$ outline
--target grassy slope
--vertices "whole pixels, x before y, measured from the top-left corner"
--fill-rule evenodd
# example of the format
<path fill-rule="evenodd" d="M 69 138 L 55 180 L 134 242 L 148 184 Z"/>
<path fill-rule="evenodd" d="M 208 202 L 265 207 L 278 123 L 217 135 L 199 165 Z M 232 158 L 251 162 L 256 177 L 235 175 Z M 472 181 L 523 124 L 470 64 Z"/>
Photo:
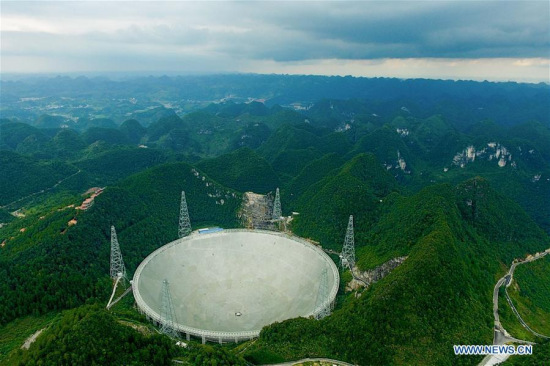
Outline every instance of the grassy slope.
<path fill-rule="evenodd" d="M 499 291 L 499 317 L 502 325 L 513 337 L 524 340 L 534 342 L 536 341 L 536 337 L 533 334 L 523 327 L 512 310 L 506 299 L 503 287 Z"/>

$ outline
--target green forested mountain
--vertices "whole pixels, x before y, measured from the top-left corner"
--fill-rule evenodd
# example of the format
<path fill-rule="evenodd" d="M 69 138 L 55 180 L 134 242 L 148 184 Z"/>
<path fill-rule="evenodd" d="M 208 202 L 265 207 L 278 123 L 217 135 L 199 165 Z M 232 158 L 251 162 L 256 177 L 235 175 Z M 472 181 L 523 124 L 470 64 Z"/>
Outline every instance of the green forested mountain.
<path fill-rule="evenodd" d="M 115 225 L 126 265 L 130 275 L 149 253 L 177 237 L 180 191 L 185 190 L 193 229 L 207 226 L 238 227 L 243 191 L 265 194 L 280 187 L 283 214 L 297 213 L 287 227 L 296 234 L 317 241 L 326 249 L 340 251 L 349 215 L 354 215 L 358 271 L 371 270 L 393 258 L 407 256 L 405 262 L 367 289 L 345 293 L 344 288 L 351 275 L 344 272 L 335 312 L 324 320 L 294 319 L 266 327 L 257 342 L 231 348 L 208 346 L 182 355 L 190 364 L 238 364 L 243 362 L 267 363 L 313 356 L 331 357 L 362 365 L 417 364 L 421 365 L 476 364 L 481 358 L 453 356 L 452 344 L 491 344 L 493 323 L 491 296 L 495 282 L 514 259 L 550 247 L 550 132 L 547 119 L 525 96 L 513 101 L 518 110 L 496 108 L 504 103 L 482 95 L 498 95 L 492 85 L 444 84 L 453 92 L 442 98 L 428 85 L 402 81 L 417 91 L 430 91 L 430 97 L 402 91 L 395 98 L 303 101 L 284 107 L 275 104 L 302 96 L 306 79 L 291 78 L 295 92 L 269 95 L 271 101 L 238 103 L 230 98 L 204 104 L 206 109 L 179 105 L 178 113 L 161 105 L 134 99 L 119 100 L 102 108 L 103 117 L 82 116 L 76 120 L 40 114 L 30 125 L 3 118 L 0 124 L 0 206 L 16 201 L 0 211 L 0 328 L 24 316 L 36 317 L 71 308 L 28 352 L 17 352 L 20 364 L 56 362 L 67 354 L 66 364 L 79 364 L 81 356 L 98 363 L 110 363 L 110 354 L 123 354 L 124 364 L 161 364 L 178 354 L 163 337 L 146 337 L 119 323 L 120 317 L 84 303 L 104 304 L 109 294 L 109 227 Z M 520 288 L 512 295 L 533 320 L 538 316 L 549 322 L 543 288 L 532 285 L 550 275 L 546 265 L 537 264 L 536 275 L 517 271 Z M 88 211 L 76 210 L 94 186 L 107 187 Z M 373 89 L 364 90 L 363 95 L 390 95 L 395 85 L 371 79 Z M 326 91 L 329 84 L 352 85 L 353 79 L 318 79 L 318 88 Z M 169 88 L 157 93 L 165 97 L 179 88 L 174 81 L 156 80 Z M 525 93 L 535 100 L 545 98 L 535 86 Z M 479 87 L 475 103 L 466 89 Z M 545 344 L 532 360 L 544 360 Z M 233 91 L 252 90 L 238 83 Z M 105 340 L 88 338 L 106 332 Z M 265 83 L 277 81 L 266 76 Z"/>
<path fill-rule="evenodd" d="M 28 352 L 19 352 L 5 362 L 10 365 L 103 365 L 110 364 L 141 365 L 145 364 L 158 365 L 170 365 L 172 357 L 178 352 L 177 348 L 167 337 L 154 333 L 145 335 L 129 326 L 122 324 L 112 315 L 102 307 L 98 305 L 80 307 L 76 309 L 64 312 L 60 320 L 49 329 L 31 346 Z"/>
<path fill-rule="evenodd" d="M 111 225 L 116 226 L 127 269 L 132 273 L 140 262 L 153 250 L 177 238 L 177 229 L 181 191 L 185 190 L 193 228 L 210 225 L 220 225 L 224 227 L 236 227 L 238 222 L 236 214 L 241 201 L 241 195 L 214 182 L 197 169 L 185 163 L 173 163 L 150 169 L 121 181 L 118 185 L 108 188 L 96 198 L 93 206 L 88 211 L 77 211 L 72 207 L 67 207 L 68 203 L 81 204 L 83 197 L 74 196 L 55 206 L 38 208 L 26 217 L 1 231 L 3 244 L 0 260 L 0 325 L 26 314 L 39 314 L 76 306 L 92 298 L 106 299 L 109 289 L 108 269 L 109 265 L 109 238 Z M 68 222 L 73 218 L 77 220 L 77 225 L 69 226 Z"/>
<path fill-rule="evenodd" d="M 296 177 L 290 182 L 283 198 L 283 202 L 294 207 L 293 204 L 298 198 L 302 196 L 307 189 L 315 183 L 328 176 L 334 170 L 341 167 L 344 164 L 345 160 L 335 153 L 330 153 L 312 161 L 304 167 Z"/>
<path fill-rule="evenodd" d="M 119 130 L 123 133 L 127 140 L 134 144 L 138 144 L 146 133 L 147 131 L 137 120 L 133 119 L 124 121 L 119 127 Z"/>
<path fill-rule="evenodd" d="M 73 130 L 67 129 L 63 129 L 56 133 L 56 134 L 43 149 L 37 150 L 36 153 L 49 153 L 55 157 L 71 160 L 77 158 L 87 145 L 83 137 Z M 97 139 L 92 142 L 95 143 Z"/>
<path fill-rule="evenodd" d="M 128 144 L 129 142 L 124 134 L 120 131 L 112 128 L 96 127 L 92 127 L 84 132 L 82 135 L 83 140 L 89 145 L 99 141 L 105 142 L 109 144 L 117 144 L 119 145 Z"/>
<path fill-rule="evenodd" d="M 550 151 L 550 128 L 538 122 L 526 122 L 507 129 L 487 119 L 479 121 L 462 130 L 456 127 L 446 115 L 433 115 L 426 118 L 398 108 L 393 115 L 389 113 L 385 116 L 370 114 L 359 101 L 344 101 L 326 100 L 308 110 L 330 111 L 339 116 L 337 130 L 327 128 L 321 117 L 322 112 L 316 112 L 304 119 L 304 115 L 282 108 L 230 103 L 214 104 L 202 111 L 187 114 L 181 118 L 175 115 L 162 118 L 145 129 L 136 121 L 127 121 L 118 129 L 96 127 L 82 133 L 69 129 L 37 129 L 21 123 L 3 123 L 0 136 L 3 148 L 39 159 L 55 159 L 95 166 L 106 171 L 112 168 L 97 166 L 97 156 L 109 156 L 108 152 L 141 143 L 150 148 L 161 148 L 169 159 L 196 162 L 202 158 L 213 158 L 242 147 L 253 148 L 272 165 L 281 185 L 287 185 L 300 174 L 307 165 L 325 154 L 334 152 L 348 160 L 363 152 L 373 152 L 398 181 L 415 192 L 427 184 L 446 181 L 452 184 L 480 175 L 484 176 L 498 189 L 517 201 L 548 231 L 550 227 L 550 209 L 543 203 L 550 195 Z M 130 164 L 136 167 L 149 167 L 151 163 L 138 161 Z M 100 182 L 96 176 L 90 171 L 90 179 Z M 85 162 L 88 158 L 96 161 Z M 107 179 L 104 184 L 113 182 Z"/>
<path fill-rule="evenodd" d="M 284 182 L 288 182 L 299 174 L 305 166 L 322 155 L 329 153 L 335 153 L 339 155 L 343 155 L 350 149 L 350 143 L 346 136 L 340 133 L 331 133 L 330 130 L 317 128 L 307 124 L 303 124 L 294 126 L 286 125 L 282 126 L 275 130 L 266 142 L 258 148 L 258 153 L 268 160 Z"/>
<path fill-rule="evenodd" d="M 276 112 L 277 110 L 272 108 L 268 108 L 265 104 L 255 101 L 248 103 L 236 103 L 230 100 L 229 101 L 220 103 L 213 103 L 208 106 L 204 110 L 222 117 L 228 117 L 232 118 L 244 115 L 265 116 Z"/>
<path fill-rule="evenodd" d="M 4 107 L 3 118 L 17 118 L 30 122 L 46 112 L 48 104 L 57 103 L 59 112 L 75 117 L 88 115 L 111 118 L 120 123 L 130 117 L 144 122 L 145 126 L 176 111 L 190 111 L 207 105 L 214 101 L 228 101 L 243 102 L 253 100 L 264 100 L 267 105 L 296 105 L 312 112 L 312 118 L 341 120 L 345 115 L 374 114 L 381 116 L 392 114 L 404 107 L 423 118 L 436 114 L 446 114 L 452 124 L 465 128 L 480 120 L 493 119 L 504 127 L 531 120 L 538 120 L 548 127 L 550 123 L 547 107 L 550 103 L 548 84 L 527 84 L 511 82 L 503 83 L 443 80 L 383 78 L 373 78 L 301 75 L 269 75 L 239 74 L 235 75 L 198 75 L 153 77 L 149 76 L 111 80 L 107 78 L 97 78 L 59 76 L 47 78 L 37 76 L 0 81 Z M 315 107 L 318 102 L 323 108 Z"/>
<path fill-rule="evenodd" d="M 112 149 L 95 154 L 91 154 L 91 156 L 75 163 L 75 165 L 86 172 L 91 176 L 90 185 L 102 185 L 111 184 L 122 178 L 156 165 L 166 162 L 167 158 L 166 154 L 162 150 L 141 148 L 126 147 L 118 149 Z"/>
<path fill-rule="evenodd" d="M 363 227 L 357 238 L 359 266 L 365 269 L 374 267 L 391 257 L 409 255 L 403 264 L 355 298 L 351 298 L 331 316 L 320 321 L 301 319 L 291 320 L 265 327 L 258 342 L 247 352 L 249 360 L 256 361 L 276 355 L 291 359 L 315 356 L 335 357 L 359 364 L 475 364 L 480 361 L 479 357 L 458 357 L 453 355 L 452 344 L 491 344 L 492 312 L 491 297 L 495 273 L 499 272 L 499 262 L 508 264 L 511 253 L 532 252 L 550 246 L 549 238 L 533 225 L 522 233 L 511 233 L 507 240 L 484 228 L 469 224 L 464 212 L 458 207 L 476 182 L 472 181 L 456 187 L 446 186 L 429 187 L 409 198 L 391 198 L 388 207 L 379 210 L 379 220 L 371 229 Z M 495 197 L 496 193 L 483 185 L 483 197 L 488 201 L 479 216 L 490 222 L 496 222 L 501 215 L 515 215 L 516 211 L 503 196 Z"/>
<path fill-rule="evenodd" d="M 13 150 L 17 149 L 19 144 L 20 144 L 28 138 L 29 140 L 31 139 L 37 142 L 40 141 L 47 141 L 47 136 L 39 129 L 23 123 L 14 123 L 8 120 L 0 125 L 0 149 L 8 149 Z"/>
<path fill-rule="evenodd" d="M 188 154 L 194 154 L 202 157 L 211 158 L 244 146 L 254 148 L 262 144 L 268 137 L 271 131 L 284 124 L 295 124 L 303 121 L 303 116 L 294 112 L 272 108 L 268 110 L 248 105 L 224 105 L 213 105 L 202 110 L 187 114 L 181 118 L 174 116 L 164 118 L 150 125 L 142 141 L 148 145 L 160 147 Z"/>
<path fill-rule="evenodd" d="M 398 187 L 395 180 L 381 165 L 373 154 L 360 154 L 345 164 L 336 175 L 327 177 L 311 185 L 304 193 L 295 205 L 296 210 L 300 213 L 293 224 L 293 230 L 299 235 L 322 241 L 325 245 L 333 249 L 339 249 L 349 215 L 355 215 L 358 231 L 366 229 L 377 218 L 380 200 Z"/>
<path fill-rule="evenodd" d="M 203 160 L 196 166 L 203 171 L 216 181 L 223 182 L 228 187 L 241 192 L 251 191 L 261 193 L 266 193 L 275 189 L 278 185 L 278 178 L 275 172 L 268 162 L 251 149 L 247 148 L 242 148 L 213 159 Z"/>
<path fill-rule="evenodd" d="M 206 345 L 190 344 L 185 348 L 176 345 L 174 341 L 156 332 L 151 325 L 145 325 L 143 317 L 125 310 L 113 313 L 96 304 L 83 306 L 65 311 L 53 319 L 27 351 L 18 350 L 10 354 L 2 363 L 9 366 L 48 365 L 172 365 L 174 356 L 184 363 L 200 366 L 220 365 L 224 366 L 247 365 L 243 359 L 223 349 Z"/>
<path fill-rule="evenodd" d="M 72 189 L 83 190 L 86 186 L 110 184 L 132 173 L 165 161 L 180 160 L 195 162 L 203 157 L 211 158 L 244 146 L 256 149 L 257 153 L 268 161 L 277 176 L 257 174 L 270 183 L 259 191 L 266 191 L 277 185 L 290 187 L 308 165 L 328 153 L 335 153 L 348 161 L 361 152 L 372 152 L 389 172 L 407 189 L 417 191 L 429 183 L 444 182 L 454 184 L 479 175 L 483 176 L 496 188 L 518 202 L 546 231 L 550 230 L 550 207 L 544 203 L 550 196 L 550 162 L 548 148 L 550 144 L 550 129 L 541 123 L 529 122 L 507 129 L 485 119 L 460 132 L 443 114 L 422 118 L 398 108 L 396 117 L 368 116 L 368 109 L 358 101 L 343 102 L 324 100 L 309 110 L 318 109 L 304 122 L 303 115 L 282 108 L 232 103 L 214 104 L 202 111 L 189 114 L 181 118 L 174 115 L 162 118 L 145 129 L 136 121 L 127 121 L 118 130 L 106 128 L 93 128 L 81 134 L 70 129 L 38 129 L 24 124 L 7 122 L 2 125 L 1 141 L 4 148 L 35 159 L 49 160 L 56 159 L 74 164 L 83 170 L 79 183 L 71 184 Z M 336 132 L 324 126 L 321 116 L 329 110 L 349 126 Z M 138 141 L 149 147 L 163 149 L 162 154 L 134 149 Z M 257 168 L 254 157 L 238 170 L 245 171 Z M 298 199 L 292 188 L 283 200 L 289 203 Z M 226 181 L 226 185 L 242 189 L 237 183 Z M 27 191 L 23 190 L 13 198 L 22 198 Z M 43 187 L 33 185 L 32 192 L 40 191 Z M 320 173 L 316 172 L 307 179 L 312 181 Z M 247 179 L 254 179 L 252 174 L 246 174 Z M 319 120 L 312 119 L 318 114 Z"/>
<path fill-rule="evenodd" d="M 62 125 L 67 123 L 68 122 L 67 118 L 64 118 L 60 116 L 53 116 L 45 114 L 41 116 L 35 121 L 35 125 L 36 127 L 45 128 L 58 128 Z"/>
<path fill-rule="evenodd" d="M 365 152 L 373 153 L 392 175 L 401 181 L 405 182 L 411 179 L 415 170 L 415 159 L 409 148 L 394 129 L 388 126 L 384 126 L 363 137 L 356 143 L 354 148 L 350 155 L 352 156 L 358 153 Z"/>
<path fill-rule="evenodd" d="M 346 152 L 349 147 L 349 143 L 342 134 L 330 134 L 330 130 L 322 129 L 306 124 L 298 125 L 285 125 L 278 128 L 262 146 L 258 150 L 260 154 L 270 161 L 274 161 L 279 155 L 289 150 L 301 150 L 311 148 L 324 153 L 334 152 L 342 154 Z"/>
<path fill-rule="evenodd" d="M 550 361 L 550 341 L 546 340 L 538 344 L 533 347 L 533 355 L 524 356 L 520 355 L 516 356 L 512 356 L 505 364 L 507 366 L 542 366 L 547 365 Z"/>
<path fill-rule="evenodd" d="M 56 184 L 61 180 L 77 172 L 76 168 L 60 161 L 42 161 L 28 157 L 9 151 L 0 151 L 0 165 L 2 168 L 2 174 L 0 174 L 0 205 L 4 205 L 23 197 L 50 188 Z"/>
<path fill-rule="evenodd" d="M 550 129 L 546 126 L 537 121 L 529 121 L 524 123 L 511 127 L 508 133 L 509 138 L 516 138 L 533 144 L 542 155 L 547 162 L 550 161 L 550 149 L 548 142 L 550 139 Z"/>
<path fill-rule="evenodd" d="M 532 330 L 539 334 L 546 335 L 550 334 L 550 297 L 550 282 L 541 279 L 547 278 L 550 271 L 550 257 L 547 256 L 541 259 L 523 264 L 517 266 L 512 283 L 507 289 L 507 293 L 519 314 Z M 502 315 L 502 323 L 509 332 L 522 339 L 538 343 L 545 340 L 537 336 L 523 326 L 516 316 L 507 302 L 503 302 L 503 305 L 499 304 L 499 311 Z"/>

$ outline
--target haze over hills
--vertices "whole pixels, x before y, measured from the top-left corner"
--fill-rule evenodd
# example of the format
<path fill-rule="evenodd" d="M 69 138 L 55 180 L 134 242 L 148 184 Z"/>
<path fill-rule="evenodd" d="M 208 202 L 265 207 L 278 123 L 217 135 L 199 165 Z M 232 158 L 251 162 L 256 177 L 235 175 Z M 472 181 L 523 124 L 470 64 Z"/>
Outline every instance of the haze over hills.
<path fill-rule="evenodd" d="M 549 84 L 537 84 L 505 83 L 412 79 L 366 78 L 313 76 L 267 75 L 243 74 L 239 75 L 142 77 L 116 81 L 100 77 L 91 78 L 83 77 L 72 78 L 67 76 L 23 78 L 18 80 L 0 80 L 3 118 L 16 118 L 24 122 L 33 123 L 41 116 L 53 111 L 60 117 L 39 122 L 46 127 L 52 127 L 55 122 L 81 130 L 94 126 L 106 127 L 110 123 L 120 123 L 133 117 L 146 126 L 163 117 L 186 113 L 214 102 L 232 101 L 240 103 L 256 100 L 264 101 L 268 107 L 276 105 L 291 106 L 299 110 L 309 110 L 312 118 L 328 123 L 341 120 L 343 115 L 368 115 L 375 114 L 387 118 L 389 113 L 396 113 L 399 108 L 404 107 L 413 115 L 423 118 L 442 113 L 455 124 L 468 125 L 477 120 L 492 119 L 503 125 L 511 125 L 536 119 L 546 126 L 550 125 L 547 107 L 550 103 Z M 313 106 L 323 99 L 336 99 L 347 102 L 330 103 L 326 102 Z M 234 110 L 229 113 L 245 114 L 245 111 Z M 250 114 L 259 114 L 248 106 Z"/>
<path fill-rule="evenodd" d="M 209 76 L 145 78 L 123 81 L 64 77 L 2 82 L 2 114 L 0 125 L 0 332 L 34 322 L 47 325 L 54 313 L 71 308 L 54 322 L 28 351 L 14 351 L 18 346 L 0 348 L 0 362 L 23 364 L 32 359 L 58 362 L 64 354 L 42 351 L 62 346 L 77 356 L 78 346 L 92 342 L 74 329 L 86 329 L 87 334 L 108 334 L 113 344 L 139 343 L 147 352 L 140 356 L 137 349 L 125 352 L 127 362 L 169 363 L 174 356 L 199 364 L 211 358 L 226 359 L 227 365 L 246 361 L 257 364 L 311 357 L 328 357 L 358 364 L 478 364 L 480 357 L 453 355 L 453 344 L 491 344 L 493 335 L 492 292 L 495 284 L 515 259 L 550 248 L 550 95 L 548 85 L 273 75 L 223 75 Z M 292 216 L 286 228 L 334 253 L 341 251 L 349 215 L 354 215 L 357 271 L 363 275 L 398 257 L 403 262 L 367 288 L 351 285 L 351 272 L 341 269 L 342 283 L 334 313 L 325 319 L 293 319 L 265 327 L 257 341 L 241 347 L 202 347 L 193 341 L 191 349 L 180 349 L 161 338 L 134 334 L 118 325 L 131 320 L 137 329 L 148 325 L 132 308 L 132 300 L 109 314 L 95 304 L 106 304 L 111 288 L 109 277 L 109 229 L 112 224 L 118 229 L 121 250 L 130 275 L 149 253 L 177 237 L 180 191 L 185 190 L 193 229 L 210 226 L 241 227 L 245 192 L 273 195 L 280 188 L 283 216 Z M 537 280 L 519 271 L 518 283 L 527 289 L 513 295 L 531 321 L 550 324 L 550 313 L 545 302 L 533 294 L 545 293 L 549 266 L 537 264 Z M 93 346 L 107 353 L 85 353 L 96 362 L 105 361 L 121 349 L 99 342 Z M 88 210 L 76 210 L 93 187 L 106 187 Z M 164 349 L 154 362 L 150 349 Z"/>

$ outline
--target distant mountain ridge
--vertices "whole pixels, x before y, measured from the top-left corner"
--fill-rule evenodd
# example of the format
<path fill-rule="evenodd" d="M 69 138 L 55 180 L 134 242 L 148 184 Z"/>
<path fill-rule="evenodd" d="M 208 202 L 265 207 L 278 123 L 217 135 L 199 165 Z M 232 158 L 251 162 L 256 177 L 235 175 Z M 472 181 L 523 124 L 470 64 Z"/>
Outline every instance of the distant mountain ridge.
<path fill-rule="evenodd" d="M 129 275 L 149 253 L 176 238 L 181 191 L 185 190 L 192 227 L 220 226 L 225 228 L 240 227 L 244 192 L 251 191 L 269 196 L 279 187 L 286 229 L 321 245 L 338 263 L 349 215 L 354 217 L 356 260 L 359 271 L 371 270 L 398 257 L 402 263 L 366 289 L 344 292 L 352 273 L 341 267 L 341 287 L 333 314 L 321 320 L 298 318 L 267 326 L 256 341 L 235 348 L 216 345 L 211 360 L 225 353 L 246 358 L 249 363 L 266 364 L 322 355 L 361 365 L 475 365 L 482 357 L 453 355 L 453 344 L 490 344 L 493 336 L 492 292 L 496 279 L 503 275 L 513 259 L 550 247 L 550 86 L 531 84 L 266 75 L 217 75 L 213 76 L 153 77 L 114 81 L 103 78 L 52 78 L 1 82 L 2 114 L 0 121 L 0 207 L 0 242 L 0 340 L 24 318 L 70 309 L 60 324 L 47 330 L 30 351 L 14 350 L 26 360 L 44 361 L 52 351 L 59 360 L 64 346 L 67 354 L 82 355 L 78 348 L 102 345 L 77 330 L 109 335 L 111 353 L 121 344 L 142 340 L 103 309 L 112 285 L 109 275 L 109 228 L 114 224 Z M 550 320 L 546 298 L 535 284 L 546 279 L 549 266 L 541 266 L 525 283 L 526 302 L 537 297 L 542 310 L 531 318 Z M 90 194 L 92 187 L 106 187 L 87 210 L 76 209 Z M 168 345 L 166 337 L 142 343 Z M 136 348 L 128 360 L 140 359 Z M 125 314 L 135 313 L 129 303 Z M 90 352 L 100 358 L 102 350 Z"/>
<path fill-rule="evenodd" d="M 16 118 L 29 122 L 45 112 L 47 106 L 55 106 L 60 113 L 74 118 L 81 117 L 99 118 L 109 116 L 119 123 L 126 119 L 132 118 L 140 120 L 146 125 L 159 118 L 173 114 L 181 115 L 212 103 L 232 100 L 240 103 L 260 100 L 269 106 L 278 105 L 292 106 L 298 110 L 311 109 L 312 114 L 330 119 L 331 115 L 311 105 L 322 99 L 359 100 L 361 113 L 383 114 L 389 110 L 403 107 L 407 110 L 424 118 L 437 113 L 444 113 L 453 121 L 494 118 L 504 125 L 511 125 L 530 120 L 537 120 L 550 127 L 550 117 L 546 106 L 550 105 L 550 84 L 531 84 L 415 79 L 365 78 L 358 77 L 239 74 L 227 75 L 140 77 L 115 81 L 100 77 L 93 78 L 60 76 L 54 77 L 31 77 L 0 81 L 0 86 L 3 109 L 2 118 Z M 350 103 L 344 109 L 355 109 Z M 261 112 L 262 108 L 256 108 L 256 113 Z"/>
<path fill-rule="evenodd" d="M 300 176 L 308 165 L 327 154 L 336 154 L 342 161 L 339 166 L 361 153 L 373 153 L 389 173 L 408 189 L 416 191 L 428 184 L 447 181 L 453 184 L 480 175 L 484 176 L 497 188 L 520 203 L 550 233 L 550 207 L 545 203 L 550 196 L 550 128 L 537 121 L 528 121 L 508 128 L 489 120 L 473 121 L 457 125 L 440 113 L 423 119 L 412 110 L 399 107 L 386 111 L 384 115 L 368 114 L 369 108 L 366 101 L 323 100 L 313 104 L 309 110 L 300 112 L 276 106 L 270 108 L 258 102 L 239 104 L 229 101 L 210 105 L 204 109 L 186 114 L 181 118 L 174 114 L 160 118 L 145 128 L 138 120 L 126 120 L 119 128 L 93 127 L 81 132 L 66 128 L 38 128 L 4 119 L 0 125 L 0 148 L 47 163 L 55 160 L 83 169 L 79 185 L 106 185 L 142 169 L 169 161 L 185 161 L 195 164 L 204 159 L 223 159 L 227 162 L 238 161 L 243 171 L 253 171 L 252 166 L 257 157 L 244 158 L 239 160 L 229 157 L 236 149 L 249 148 L 266 161 L 261 163 L 268 174 L 260 174 L 250 188 L 266 193 L 278 185 L 284 191 Z M 237 174 L 230 185 L 240 190 L 246 187 L 238 182 L 244 177 Z M 282 195 L 285 205 L 298 199 L 290 189 L 290 196 Z M 39 191 L 45 187 L 36 183 L 36 188 L 30 187 L 29 192 Z M 221 171 L 228 172 L 229 166 L 225 165 L 216 178 L 221 181 Z M 112 169 L 119 165 L 119 173 Z M 15 194 L 13 200 L 22 197 Z"/>

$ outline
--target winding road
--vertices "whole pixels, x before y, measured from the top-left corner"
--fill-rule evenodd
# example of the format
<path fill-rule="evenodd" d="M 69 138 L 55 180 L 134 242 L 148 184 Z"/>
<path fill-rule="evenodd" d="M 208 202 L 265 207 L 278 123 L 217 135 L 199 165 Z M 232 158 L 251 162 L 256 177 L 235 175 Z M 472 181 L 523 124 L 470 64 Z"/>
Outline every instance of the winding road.
<path fill-rule="evenodd" d="M 354 366 L 353 364 L 347 363 L 345 362 L 332 359 L 322 358 L 307 358 L 305 359 L 304 359 L 282 363 L 265 365 L 266 366 L 291 366 L 308 362 L 321 362 L 330 363 L 331 365 L 346 366 Z"/>
<path fill-rule="evenodd" d="M 502 345 L 507 343 L 534 344 L 531 342 L 517 339 L 513 337 L 505 330 L 500 321 L 498 310 L 498 300 L 499 290 L 501 286 L 505 285 L 505 292 L 507 300 L 516 315 L 523 326 L 538 336 L 546 337 L 532 331 L 519 315 L 507 293 L 506 288 L 510 286 L 512 282 L 515 269 L 518 265 L 528 263 L 541 258 L 550 253 L 550 247 L 548 249 L 522 260 L 514 260 L 508 272 L 501 278 L 497 282 L 494 288 L 493 297 L 494 331 L 493 345 Z M 504 361 L 510 356 L 508 355 L 487 355 L 478 366 L 484 366 L 495 365 Z"/>

